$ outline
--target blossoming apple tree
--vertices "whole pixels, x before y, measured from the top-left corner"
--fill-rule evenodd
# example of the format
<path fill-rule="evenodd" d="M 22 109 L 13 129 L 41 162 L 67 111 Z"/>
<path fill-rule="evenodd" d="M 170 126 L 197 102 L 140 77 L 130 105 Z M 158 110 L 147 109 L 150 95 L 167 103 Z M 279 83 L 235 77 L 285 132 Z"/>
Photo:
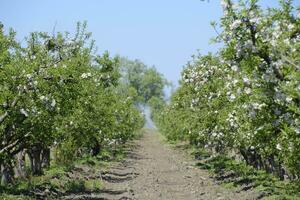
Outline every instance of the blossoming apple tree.
<path fill-rule="evenodd" d="M 300 20 L 299 7 L 297 12 L 291 0 L 280 1 L 280 7 L 264 10 L 259 5 L 257 0 L 241 1 L 222 0 L 221 3 L 224 13 L 219 25 L 214 22 L 212 24 L 219 34 L 214 41 L 223 42 L 223 46 L 215 55 L 195 56 L 193 61 L 189 63 L 182 73 L 181 85 L 173 96 L 171 104 L 166 106 L 157 121 L 162 130 L 169 138 L 182 139 L 188 139 L 192 144 L 213 149 L 218 152 L 226 153 L 233 151 L 242 156 L 249 165 L 275 173 L 282 178 L 287 177 L 292 179 L 300 177 L 300 87 Z"/>
<path fill-rule="evenodd" d="M 50 149 L 56 149 L 57 160 L 66 161 L 88 153 L 97 154 L 104 148 L 112 144 L 117 145 L 131 139 L 136 131 L 143 126 L 143 118 L 130 99 L 130 94 L 119 97 L 116 88 L 119 82 L 118 59 L 110 57 L 107 52 L 100 56 L 95 54 L 94 41 L 90 39 L 91 34 L 86 31 L 86 24 L 78 23 L 76 35 L 72 36 L 68 33 L 58 33 L 53 36 L 43 32 L 32 33 L 26 38 L 27 43 L 24 47 L 17 43 L 14 37 L 15 33 L 11 31 L 6 35 L 2 24 L 0 28 L 0 89 L 1 93 L 0 98 L 0 157 L 2 184 L 13 180 L 13 167 L 18 167 L 18 160 L 15 155 L 24 151 L 29 155 L 32 173 L 38 175 L 42 173 L 42 168 L 50 166 Z M 25 159 L 23 155 L 20 159 Z"/>

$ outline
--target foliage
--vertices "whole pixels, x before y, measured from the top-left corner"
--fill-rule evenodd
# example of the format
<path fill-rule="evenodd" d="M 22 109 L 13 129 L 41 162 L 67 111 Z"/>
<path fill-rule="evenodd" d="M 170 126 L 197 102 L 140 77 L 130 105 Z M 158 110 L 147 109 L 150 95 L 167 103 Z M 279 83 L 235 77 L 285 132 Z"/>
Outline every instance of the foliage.
<path fill-rule="evenodd" d="M 158 72 L 155 67 L 149 67 L 139 60 L 132 61 L 126 58 L 121 58 L 120 65 L 121 77 L 121 83 L 123 86 L 123 90 L 126 89 L 132 94 L 133 94 L 133 98 L 137 104 L 148 104 L 151 98 L 155 98 L 164 99 L 164 88 L 170 84 L 163 76 L 163 75 Z"/>
<path fill-rule="evenodd" d="M 0 163 L 3 168 L 10 169 L 14 166 L 15 155 L 21 151 L 26 150 L 31 160 L 33 174 L 40 174 L 43 160 L 39 160 L 49 148 L 55 149 L 56 161 L 62 163 L 72 162 L 73 160 L 86 154 L 96 155 L 105 148 L 114 148 L 133 138 L 136 132 L 143 126 L 144 120 L 142 115 L 134 105 L 134 101 L 129 97 L 130 93 L 126 93 L 120 96 L 117 88 L 119 83 L 120 75 L 118 57 L 110 58 L 108 51 L 101 55 L 95 55 L 94 41 L 90 39 L 92 35 L 86 31 L 86 23 L 78 23 L 76 32 L 73 37 L 68 33 L 58 33 L 52 36 L 47 33 L 41 32 L 31 33 L 26 39 L 27 43 L 23 48 L 14 39 L 15 32 L 11 31 L 6 35 L 2 24 L 0 28 L 0 134 L 1 141 L 0 148 Z M 7 173 L 1 175 L 8 178 Z"/>
<path fill-rule="evenodd" d="M 300 96 L 300 66 L 299 62 L 300 54 L 300 17 L 290 0 L 280 2 L 281 7 L 265 10 L 261 9 L 256 0 L 234 2 L 230 0 L 221 0 L 224 14 L 220 21 L 220 27 L 222 31 L 215 40 L 224 44 L 216 55 L 195 56 L 192 62 L 188 63 L 182 74 L 181 85 L 173 95 L 170 104 L 166 105 L 156 121 L 162 132 L 170 139 L 178 139 L 189 140 L 191 144 L 225 154 L 233 151 L 242 156 L 246 163 L 260 169 L 277 174 L 280 178 L 299 179 L 300 175 Z M 218 30 L 216 23 L 212 23 L 215 29 Z"/>

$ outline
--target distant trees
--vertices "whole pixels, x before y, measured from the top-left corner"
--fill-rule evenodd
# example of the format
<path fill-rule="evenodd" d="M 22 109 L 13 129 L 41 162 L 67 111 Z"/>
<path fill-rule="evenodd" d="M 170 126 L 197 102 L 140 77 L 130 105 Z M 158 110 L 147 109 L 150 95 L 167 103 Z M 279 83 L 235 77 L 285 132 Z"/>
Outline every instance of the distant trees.
<path fill-rule="evenodd" d="M 120 65 L 121 76 L 122 76 L 121 80 L 121 84 L 125 85 L 125 87 L 133 93 L 136 93 L 136 102 L 139 104 L 148 104 L 152 97 L 158 98 L 163 100 L 165 98 L 164 93 L 164 88 L 170 84 L 164 77 L 164 76 L 157 71 L 155 67 L 149 67 L 145 65 L 145 64 L 138 60 L 133 61 L 126 58 L 121 58 Z"/>

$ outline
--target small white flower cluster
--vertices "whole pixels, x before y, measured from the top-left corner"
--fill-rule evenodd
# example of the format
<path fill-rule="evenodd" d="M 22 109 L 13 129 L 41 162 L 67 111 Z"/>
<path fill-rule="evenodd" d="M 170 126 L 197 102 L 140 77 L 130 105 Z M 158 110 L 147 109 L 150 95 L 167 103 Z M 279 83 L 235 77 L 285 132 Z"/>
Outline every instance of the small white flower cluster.
<path fill-rule="evenodd" d="M 191 108 L 195 106 L 199 103 L 199 98 L 194 98 L 196 99 L 192 99 L 191 104 Z"/>
<path fill-rule="evenodd" d="M 243 22 L 239 19 L 235 20 L 230 26 L 231 30 L 234 30 L 240 27 L 242 23 Z"/>
<path fill-rule="evenodd" d="M 52 97 L 51 98 L 51 94 L 50 97 L 42 95 L 38 98 L 42 101 L 42 102 L 49 106 L 51 107 L 49 108 L 53 108 L 51 109 L 55 108 L 56 104 L 56 100 Z"/>
<path fill-rule="evenodd" d="M 246 87 L 244 89 L 245 94 L 249 95 L 250 93 L 251 95 L 252 90 L 250 89 L 252 88 Z"/>
<path fill-rule="evenodd" d="M 239 71 L 239 69 L 237 65 L 232 65 L 234 66 L 231 66 L 232 71 L 237 72 Z"/>
<path fill-rule="evenodd" d="M 215 139 L 220 140 L 222 140 L 223 136 L 224 138 L 224 133 L 221 131 L 220 131 L 218 126 L 215 126 L 212 131 L 209 132 L 211 132 L 211 136 Z"/>
<path fill-rule="evenodd" d="M 21 108 L 20 111 L 20 113 L 24 115 L 26 117 L 28 117 L 29 116 L 28 111 L 28 109 Z"/>
<path fill-rule="evenodd" d="M 238 128 L 238 122 L 237 124 L 238 119 L 236 115 L 236 112 L 234 111 L 228 114 L 228 118 L 225 120 L 229 123 L 230 127 L 234 128 Z"/>
<path fill-rule="evenodd" d="M 221 6 L 223 10 L 225 16 L 226 15 L 228 14 L 229 5 L 228 0 L 221 0 Z"/>
<path fill-rule="evenodd" d="M 236 100 L 236 96 L 233 94 L 229 92 L 227 92 L 228 99 L 231 103 L 232 102 Z"/>
<path fill-rule="evenodd" d="M 93 75 L 89 72 L 88 73 L 84 73 L 80 76 L 83 80 L 84 79 L 91 77 Z"/>

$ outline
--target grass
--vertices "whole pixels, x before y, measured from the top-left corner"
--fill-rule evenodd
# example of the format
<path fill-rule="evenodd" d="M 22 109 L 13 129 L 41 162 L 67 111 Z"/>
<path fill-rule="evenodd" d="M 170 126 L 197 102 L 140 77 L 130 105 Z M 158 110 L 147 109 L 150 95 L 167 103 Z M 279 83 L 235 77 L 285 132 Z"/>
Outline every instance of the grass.
<path fill-rule="evenodd" d="M 55 196 L 59 196 L 63 194 L 74 193 L 79 193 L 87 191 L 91 192 L 94 191 L 98 191 L 102 186 L 101 180 L 92 178 L 86 180 L 83 176 L 86 174 L 79 172 L 75 172 L 66 168 L 60 166 L 56 166 L 44 172 L 46 173 L 42 176 L 32 176 L 22 180 L 22 179 L 17 180 L 14 184 L 3 187 L 0 195 L 0 199 L 35 199 L 35 191 L 39 191 L 43 193 L 47 191 Z M 89 168 L 89 172 L 93 172 L 93 167 Z M 95 167 L 99 167 L 96 164 Z M 94 168 L 94 172 L 97 170 Z"/>
<path fill-rule="evenodd" d="M 211 171 L 215 175 L 215 179 L 219 181 L 224 187 L 229 188 L 236 188 L 238 187 L 244 190 L 253 189 L 263 192 L 265 195 L 264 199 L 268 199 L 293 200 L 300 199 L 300 181 L 282 181 L 278 178 L 271 174 L 269 174 L 264 171 L 256 169 L 242 162 L 237 161 L 227 157 L 223 155 L 219 155 L 196 163 L 199 168 Z M 208 153 L 206 151 L 205 157 L 207 158 Z M 200 150 L 199 154 L 204 151 L 206 150 Z"/>
<path fill-rule="evenodd" d="M 102 180 L 96 179 L 93 179 L 85 181 L 85 185 L 84 185 L 86 189 L 86 190 L 91 191 L 98 191 L 102 188 L 103 184 L 101 181 Z"/>
<path fill-rule="evenodd" d="M 142 138 L 144 134 L 150 131 L 150 132 L 154 130 L 152 129 L 146 128 L 142 128 L 141 130 L 136 132 L 133 139 L 136 139 L 137 140 Z"/>
<path fill-rule="evenodd" d="M 74 193 L 95 192 L 100 191 L 103 185 L 101 179 L 96 175 L 100 174 L 100 171 L 108 167 L 113 163 L 124 159 L 126 153 L 123 146 L 113 150 L 105 150 L 95 157 L 86 156 L 68 165 L 57 165 L 53 164 L 49 169 L 44 171 L 44 175 L 40 176 L 30 176 L 25 179 L 18 179 L 12 184 L 5 186 L 0 186 L 0 200 L 14 200 L 23 199 L 27 200 L 32 199 L 36 199 L 36 192 L 41 193 L 50 192 L 50 198 L 56 198 L 64 194 Z"/>
<path fill-rule="evenodd" d="M 19 195 L 3 194 L 1 195 L 0 196 L 1 200 L 31 200 L 34 198 L 28 197 L 30 196 Z"/>

